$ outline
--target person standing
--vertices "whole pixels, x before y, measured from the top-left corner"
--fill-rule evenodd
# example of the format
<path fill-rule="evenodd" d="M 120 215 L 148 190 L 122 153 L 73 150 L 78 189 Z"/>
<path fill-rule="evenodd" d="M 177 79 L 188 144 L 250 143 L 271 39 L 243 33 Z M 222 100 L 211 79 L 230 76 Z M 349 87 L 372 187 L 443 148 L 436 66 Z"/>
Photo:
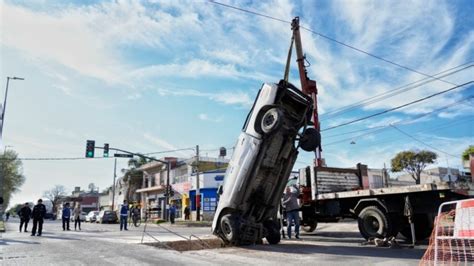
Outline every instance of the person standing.
<path fill-rule="evenodd" d="M 76 231 L 77 229 L 77 225 L 79 228 L 80 231 L 81 229 L 81 219 L 80 221 L 81 208 L 80 203 L 77 203 L 77 204 L 73 211 L 74 221 L 74 227 Z"/>
<path fill-rule="evenodd" d="M 184 211 L 185 220 L 189 220 L 190 218 L 190 210 L 189 206 L 186 205 Z"/>
<path fill-rule="evenodd" d="M 122 205 L 120 209 L 120 229 L 122 232 L 122 229 L 127 230 L 127 222 L 129 207 L 127 203 L 127 200 L 124 200 Z"/>
<path fill-rule="evenodd" d="M 175 203 L 171 203 L 173 204 L 169 207 L 169 216 L 171 224 L 174 224 L 175 223 L 176 209 Z"/>
<path fill-rule="evenodd" d="M 28 225 L 31 215 L 32 212 L 30 208 L 28 203 L 25 203 L 23 207 L 19 210 L 18 214 L 20 219 L 20 223 L 19 232 L 22 232 L 22 228 L 24 224 L 24 232 L 28 232 L 27 229 Z"/>
<path fill-rule="evenodd" d="M 68 203 L 66 203 L 63 208 L 62 213 L 62 225 L 63 231 L 68 230 L 69 232 L 70 228 L 70 221 L 71 215 L 70 204 Z"/>
<path fill-rule="evenodd" d="M 8 221 L 10 216 L 10 212 L 7 212 L 6 215 L 6 220 L 4 221 Z"/>
<path fill-rule="evenodd" d="M 295 238 L 299 240 L 299 206 L 297 197 L 298 197 L 297 189 L 293 188 L 287 187 L 283 199 L 283 206 L 285 207 L 287 216 L 287 234 L 290 239 L 291 239 L 291 228 L 292 222 L 294 222 L 295 228 Z"/>
<path fill-rule="evenodd" d="M 46 209 L 45 205 L 42 204 L 42 199 L 39 199 L 37 203 L 34 207 L 32 212 L 33 224 L 32 232 L 31 236 L 35 236 L 35 235 L 37 231 L 37 236 L 41 236 L 43 227 L 44 218 L 46 214 Z"/>

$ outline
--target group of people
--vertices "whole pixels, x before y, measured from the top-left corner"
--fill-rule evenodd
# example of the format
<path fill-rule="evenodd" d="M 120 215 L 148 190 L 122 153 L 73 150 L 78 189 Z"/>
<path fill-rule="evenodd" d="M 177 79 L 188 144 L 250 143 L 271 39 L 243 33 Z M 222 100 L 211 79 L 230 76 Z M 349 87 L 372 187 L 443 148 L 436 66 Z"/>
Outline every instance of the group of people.
<path fill-rule="evenodd" d="M 69 231 L 70 229 L 70 222 L 71 216 L 74 217 L 74 230 L 77 230 L 78 227 L 80 231 L 81 229 L 81 221 L 80 217 L 81 211 L 81 207 L 79 203 L 78 202 L 76 206 L 71 213 L 70 203 L 65 203 L 62 210 L 62 225 L 63 231 Z"/>
<path fill-rule="evenodd" d="M 19 230 L 21 233 L 24 226 L 24 232 L 28 232 L 27 228 L 30 219 L 33 218 L 33 227 L 31 232 L 31 236 L 41 236 L 43 227 L 44 218 L 46 214 L 46 208 L 44 204 L 42 204 L 42 199 L 39 199 L 37 203 L 33 208 L 33 210 L 31 210 L 28 203 L 25 203 L 23 207 L 17 212 L 20 218 L 20 225 Z"/>

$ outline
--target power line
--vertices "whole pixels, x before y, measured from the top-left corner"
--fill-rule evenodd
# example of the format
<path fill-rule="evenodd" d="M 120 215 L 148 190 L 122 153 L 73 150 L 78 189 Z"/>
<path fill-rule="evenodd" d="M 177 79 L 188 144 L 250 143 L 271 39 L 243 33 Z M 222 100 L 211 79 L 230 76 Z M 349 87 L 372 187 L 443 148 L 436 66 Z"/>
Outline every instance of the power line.
<path fill-rule="evenodd" d="M 437 126 L 438 127 L 433 127 L 426 129 L 416 131 L 418 132 L 423 132 L 428 131 L 432 132 L 433 131 L 450 127 L 454 124 L 465 123 L 466 121 L 470 121 L 474 118 L 470 117 L 467 117 L 470 119 L 465 119 L 453 121 L 450 123 L 443 124 L 441 127 Z M 330 143 L 323 145 L 326 146 L 330 146 L 336 144 L 345 142 L 360 138 L 371 134 L 377 134 L 378 132 L 383 130 L 373 130 L 375 131 L 371 132 L 370 132 L 366 134 L 362 134 L 354 137 L 340 140 Z M 378 141 L 369 145 L 372 145 L 386 143 L 386 141 L 384 140 L 388 140 L 392 141 L 395 139 L 391 138 L 386 138 L 381 140 L 383 141 Z M 389 124 L 382 129 L 384 130 L 389 128 L 390 126 Z M 402 125 L 404 124 L 399 124 Z"/>
<path fill-rule="evenodd" d="M 389 125 L 392 127 L 397 130 L 401 133 L 420 143 L 426 146 L 443 153 L 450 156 L 457 158 L 459 157 L 454 155 L 453 155 L 441 150 L 440 150 L 437 148 L 420 140 L 409 134 L 403 131 L 397 127 L 393 125 Z"/>
<path fill-rule="evenodd" d="M 373 96 L 349 105 L 327 112 L 320 116 L 322 117 L 321 121 L 346 113 L 359 107 L 366 106 L 376 102 L 384 100 L 391 97 L 405 92 L 422 86 L 435 81 L 434 79 L 428 78 L 424 78 L 419 80 L 406 84 L 395 89 L 382 93 Z M 474 66 L 473 62 L 469 62 L 464 64 L 448 69 L 433 75 L 437 76 L 443 74 L 445 74 L 439 77 L 449 76 Z M 449 73 L 445 73 L 447 72 L 467 65 L 471 64 L 471 65 L 454 71 Z"/>
<path fill-rule="evenodd" d="M 335 39 L 326 35 L 303 26 L 300 26 L 300 28 L 307 30 L 307 31 L 326 39 L 341 45 L 359 52 L 377 59 L 393 65 L 406 70 L 428 77 L 432 78 L 451 85 L 458 85 L 447 81 L 446 81 L 428 74 L 421 72 L 410 67 L 405 66 L 377 55 L 368 52 L 354 46 Z M 236 10 L 254 15 L 281 22 L 291 24 L 291 21 L 289 21 L 278 18 L 261 13 L 245 9 L 230 5 L 217 2 L 213 0 L 207 0 L 211 3 L 219 5 Z"/>
<path fill-rule="evenodd" d="M 424 97 L 408 103 L 402 105 L 382 111 L 371 115 L 360 118 L 334 126 L 323 129 L 320 131 L 326 131 L 330 130 L 344 126 L 362 121 L 370 118 L 390 112 L 400 109 L 413 104 L 418 103 L 431 98 L 448 92 L 462 87 L 470 84 L 474 82 L 474 81 L 470 81 L 463 84 L 455 86 L 443 91 Z"/>
<path fill-rule="evenodd" d="M 392 125 L 401 125 L 409 123 L 434 113 L 437 112 L 441 111 L 467 100 L 474 98 L 474 95 L 472 95 L 467 97 L 453 103 L 434 110 L 417 116 L 412 118 L 399 121 L 392 123 Z M 378 127 L 366 129 L 357 130 L 349 132 L 346 132 L 342 134 L 338 134 L 340 135 L 352 133 L 374 129 L 373 131 L 355 136 L 348 138 L 340 140 L 335 141 L 324 145 L 324 146 L 328 146 L 340 143 L 349 141 L 365 136 L 380 132 L 381 131 L 387 129 L 390 125 L 391 124 L 388 125 L 378 126 Z"/>
<path fill-rule="evenodd" d="M 404 122 L 406 123 L 409 122 L 413 121 L 431 114 L 437 112 L 441 111 L 463 102 L 474 98 L 474 94 L 470 96 L 466 97 L 459 100 L 450 104 L 444 106 L 423 114 L 421 114 L 412 118 L 399 121 L 398 121 L 394 124 L 400 124 Z M 356 130 L 341 133 L 327 136 L 324 136 L 325 139 L 339 136 L 346 135 L 359 132 L 371 130 L 378 128 L 381 128 L 389 126 L 387 125 L 382 125 L 380 126 L 373 127 L 371 128 L 367 128 Z"/>

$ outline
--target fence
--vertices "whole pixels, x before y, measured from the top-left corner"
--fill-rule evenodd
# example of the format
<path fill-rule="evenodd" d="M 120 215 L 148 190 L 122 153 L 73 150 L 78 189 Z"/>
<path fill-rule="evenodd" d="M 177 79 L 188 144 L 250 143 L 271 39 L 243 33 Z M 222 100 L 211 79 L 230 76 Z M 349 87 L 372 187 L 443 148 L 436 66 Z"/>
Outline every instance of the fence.
<path fill-rule="evenodd" d="M 473 265 L 474 259 L 474 199 L 468 199 L 443 203 L 439 208 L 438 215 L 436 219 L 435 224 L 430 240 L 429 246 L 422 259 L 419 265 Z"/>

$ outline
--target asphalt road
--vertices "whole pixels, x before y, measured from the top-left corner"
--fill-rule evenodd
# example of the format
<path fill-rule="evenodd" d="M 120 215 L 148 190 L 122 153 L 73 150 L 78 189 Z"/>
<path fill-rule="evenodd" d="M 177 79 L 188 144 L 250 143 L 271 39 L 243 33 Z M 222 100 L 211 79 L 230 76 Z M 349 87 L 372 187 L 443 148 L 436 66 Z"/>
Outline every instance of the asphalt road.
<path fill-rule="evenodd" d="M 278 245 L 261 245 L 241 247 L 232 247 L 180 252 L 140 244 L 144 225 L 137 228 L 132 228 L 128 231 L 119 231 L 118 224 L 108 225 L 83 223 L 82 231 L 62 231 L 60 221 L 49 221 L 45 223 L 42 237 L 31 236 L 27 233 L 18 233 L 18 220 L 12 218 L 7 224 L 7 232 L 1 235 L 0 244 L 0 260 L 3 265 L 160 265 L 219 265 L 226 264 L 233 265 L 240 264 L 263 265 L 346 265 L 417 265 L 427 246 L 419 246 L 414 249 L 404 247 L 400 249 L 392 249 L 360 245 L 363 241 L 358 232 L 356 224 L 352 222 L 345 222 L 337 224 L 323 224 L 319 226 L 315 233 L 307 234 L 302 234 L 302 240 L 284 240 Z M 152 236 L 160 241 L 174 241 L 183 239 L 179 235 L 187 237 L 192 234 L 204 239 L 214 238 L 207 227 L 190 227 L 165 225 L 163 229 L 153 225 L 149 225 L 147 230 Z M 144 242 L 156 242 L 153 238 L 145 235 Z M 178 234 L 171 233 L 168 229 Z"/>

